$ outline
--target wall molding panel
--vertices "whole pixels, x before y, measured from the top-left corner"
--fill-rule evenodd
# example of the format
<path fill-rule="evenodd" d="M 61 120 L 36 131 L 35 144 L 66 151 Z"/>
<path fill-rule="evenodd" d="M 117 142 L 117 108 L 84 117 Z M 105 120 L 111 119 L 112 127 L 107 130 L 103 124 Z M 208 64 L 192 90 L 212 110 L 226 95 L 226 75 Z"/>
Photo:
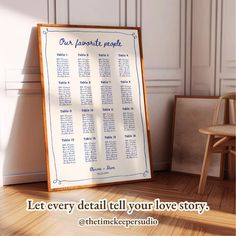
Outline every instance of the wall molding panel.
<path fill-rule="evenodd" d="M 185 72 L 185 4 L 185 0 L 179 0 L 171 1 L 161 0 L 157 1 L 155 0 L 147 1 L 137 0 L 132 2 L 136 7 L 130 8 L 128 9 L 136 10 L 136 13 L 131 13 L 136 16 L 136 25 L 142 27 L 142 34 L 144 49 L 145 79 L 153 81 L 169 79 L 179 79 L 184 82 Z M 182 88 L 182 94 L 184 91 L 184 83 L 182 82 L 183 87 Z M 169 29 L 169 25 L 173 25 L 173 29 Z M 171 14 L 174 18 L 169 19 Z M 134 21 L 130 23 L 134 25 Z"/>
<path fill-rule="evenodd" d="M 126 18 L 125 25 L 127 26 L 131 26 L 135 27 L 140 26 L 140 22 L 138 22 L 138 19 L 140 19 L 140 14 L 138 17 L 138 13 L 140 10 L 140 1 L 136 0 L 126 0 L 126 13 L 125 20 Z"/>
<path fill-rule="evenodd" d="M 17 95 L 15 96 L 22 95 L 36 95 L 41 94 L 41 87 L 40 78 L 39 67 L 24 67 L 26 68 L 16 69 L 7 69 L 5 72 L 5 88 L 6 96 L 12 96 Z"/>
<path fill-rule="evenodd" d="M 69 24 L 69 0 L 56 0 L 55 3 L 55 23 L 58 24 Z"/>
<path fill-rule="evenodd" d="M 61 24 L 71 24 L 92 25 L 96 25 L 125 26 L 126 18 L 126 11 L 125 0 L 112 0 L 114 1 L 106 0 L 99 0 L 101 1 L 93 0 L 88 1 L 68 0 L 56 0 L 56 23 Z"/>
<path fill-rule="evenodd" d="M 214 95 L 214 88 L 215 66 L 215 51 L 216 43 L 215 39 L 216 31 L 216 0 L 192 0 L 192 4 L 191 25 L 191 65 L 190 63 L 191 69 L 190 79 L 191 89 L 191 95 Z"/>
<path fill-rule="evenodd" d="M 168 94 L 181 94 L 181 90 L 182 86 L 181 80 L 147 80 L 146 82 L 147 94 L 159 94 L 163 93 Z"/>
<path fill-rule="evenodd" d="M 219 0 L 217 10 L 217 32 L 216 63 L 216 72 L 215 85 L 216 95 L 221 95 L 225 93 L 225 92 L 229 92 L 236 91 L 236 21 L 236 2 L 233 0 Z"/>
<path fill-rule="evenodd" d="M 220 89 L 219 94 L 222 95 L 226 93 L 233 92 L 231 91 L 236 91 L 236 79 L 231 79 L 223 78 L 225 79 L 220 79 Z"/>
<path fill-rule="evenodd" d="M 230 0 L 226 1 L 225 0 L 221 0 L 221 6 L 222 6 L 220 10 L 221 22 L 221 34 L 220 55 L 220 61 L 221 63 L 220 68 L 220 72 L 223 73 L 233 73 L 235 76 L 236 70 L 236 47 L 235 43 L 236 39 L 236 3 L 234 0 Z"/>
<path fill-rule="evenodd" d="M 48 12 L 48 23 L 52 24 L 56 23 L 56 5 L 55 7 L 56 1 L 54 0 L 47 0 L 48 2 L 47 6 L 48 10 L 47 8 Z"/>

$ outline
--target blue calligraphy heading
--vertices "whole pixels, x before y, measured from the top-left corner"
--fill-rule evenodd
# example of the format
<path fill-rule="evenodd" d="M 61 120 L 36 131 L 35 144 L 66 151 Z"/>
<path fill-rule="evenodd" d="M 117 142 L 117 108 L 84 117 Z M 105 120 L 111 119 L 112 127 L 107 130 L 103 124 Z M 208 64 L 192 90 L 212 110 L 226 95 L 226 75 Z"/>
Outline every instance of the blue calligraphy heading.
<path fill-rule="evenodd" d="M 107 41 L 103 42 L 98 39 L 98 38 L 95 40 L 85 41 L 77 39 L 75 40 L 69 40 L 64 38 L 60 38 L 59 41 L 59 45 L 64 46 L 74 46 L 76 48 L 81 46 L 85 46 L 102 47 L 111 47 L 113 48 L 118 47 L 122 47 L 121 41 L 118 39 L 114 41 Z"/>

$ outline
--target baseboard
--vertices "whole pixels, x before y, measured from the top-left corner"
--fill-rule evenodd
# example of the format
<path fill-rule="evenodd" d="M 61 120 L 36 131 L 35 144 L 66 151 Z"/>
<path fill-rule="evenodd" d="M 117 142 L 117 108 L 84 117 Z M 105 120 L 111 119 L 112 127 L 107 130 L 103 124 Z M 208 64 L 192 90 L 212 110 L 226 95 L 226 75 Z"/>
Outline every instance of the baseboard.
<path fill-rule="evenodd" d="M 26 173 L 15 175 L 11 175 L 3 176 L 3 185 L 19 184 L 23 183 L 38 182 L 42 181 L 46 181 L 46 172 L 38 172 L 34 173 Z"/>

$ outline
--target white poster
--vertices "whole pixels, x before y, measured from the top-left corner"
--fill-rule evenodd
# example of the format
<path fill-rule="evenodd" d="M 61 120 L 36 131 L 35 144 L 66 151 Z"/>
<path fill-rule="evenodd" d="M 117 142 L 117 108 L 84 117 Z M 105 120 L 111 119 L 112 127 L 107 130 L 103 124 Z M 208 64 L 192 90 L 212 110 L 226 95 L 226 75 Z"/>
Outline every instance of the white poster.
<path fill-rule="evenodd" d="M 135 180 L 150 179 L 151 174 L 145 105 L 139 36 L 138 28 L 116 28 L 102 27 L 95 28 L 74 26 L 38 25 L 40 55 L 41 65 L 41 78 L 43 89 L 44 117 L 48 182 L 48 189 L 52 190 Z"/>

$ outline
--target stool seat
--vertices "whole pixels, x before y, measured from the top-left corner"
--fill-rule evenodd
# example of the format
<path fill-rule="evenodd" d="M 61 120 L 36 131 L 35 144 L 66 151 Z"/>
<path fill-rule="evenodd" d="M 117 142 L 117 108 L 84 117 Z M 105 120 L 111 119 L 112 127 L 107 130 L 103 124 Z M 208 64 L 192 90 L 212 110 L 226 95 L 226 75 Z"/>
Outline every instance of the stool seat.
<path fill-rule="evenodd" d="M 210 135 L 225 136 L 236 137 L 236 125 L 214 125 L 216 126 L 212 126 L 201 128 L 200 127 L 199 132 L 205 134 Z"/>

